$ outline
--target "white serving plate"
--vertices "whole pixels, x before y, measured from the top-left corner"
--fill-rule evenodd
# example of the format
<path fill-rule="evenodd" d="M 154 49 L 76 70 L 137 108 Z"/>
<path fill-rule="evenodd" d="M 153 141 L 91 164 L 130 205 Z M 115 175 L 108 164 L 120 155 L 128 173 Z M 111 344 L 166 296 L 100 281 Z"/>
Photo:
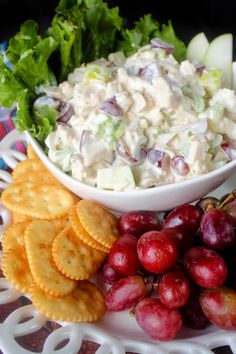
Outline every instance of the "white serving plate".
<path fill-rule="evenodd" d="M 76 354 L 80 349 L 82 344 L 82 340 L 90 340 L 101 345 L 97 350 L 95 354 L 125 354 L 127 351 L 136 353 L 147 354 L 209 354 L 214 352 L 211 349 L 222 346 L 228 345 L 231 349 L 233 353 L 236 353 L 236 331 L 227 331 L 221 330 L 212 325 L 205 330 L 199 331 L 183 328 L 176 340 L 165 342 L 154 341 L 143 333 L 136 323 L 135 319 L 127 311 L 118 313 L 108 313 L 98 322 L 94 324 L 83 323 L 79 324 L 66 323 L 57 322 L 62 326 L 53 331 L 45 340 L 41 354 Z M 33 354 L 35 352 L 24 349 L 21 345 L 16 342 L 15 338 L 30 334 L 33 336 L 36 331 L 43 327 L 48 319 L 37 311 L 32 304 L 18 308 L 11 313 L 0 326 L 0 350 L 5 354 Z M 26 158 L 25 154 L 14 152 L 11 148 L 12 144 L 17 141 L 21 140 L 25 141 L 25 136 L 13 131 L 5 138 L 0 143 L 0 156 L 12 169 L 21 160 Z M 1 311 L 1 305 L 13 302 L 24 294 L 21 293 L 8 284 L 5 278 L 0 278 L 0 313 Z M 232 190 L 236 185 L 236 174 L 234 174 L 222 185 L 214 191 L 211 195 L 219 197 Z M 0 238 L 3 231 L 10 221 L 10 214 L 0 202 L 0 214 L 3 220 L 3 224 L 0 229 Z M 11 181 L 11 177 L 10 173 L 0 170 L 0 188 L 4 190 Z M 64 339 L 68 339 L 67 344 L 63 348 L 56 350 L 56 346 Z M 2 253 L 0 250 L 0 262 Z"/>

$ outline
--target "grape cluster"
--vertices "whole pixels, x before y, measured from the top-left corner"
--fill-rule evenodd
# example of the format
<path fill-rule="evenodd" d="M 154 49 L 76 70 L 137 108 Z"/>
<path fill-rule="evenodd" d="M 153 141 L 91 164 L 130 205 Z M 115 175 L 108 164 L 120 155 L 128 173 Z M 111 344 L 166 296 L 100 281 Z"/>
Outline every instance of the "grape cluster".
<path fill-rule="evenodd" d="M 106 308 L 111 311 L 120 311 L 130 309 L 136 320 L 145 333 L 155 339 L 162 340 L 170 340 L 175 338 L 183 324 L 194 329 L 203 329 L 212 323 L 223 329 L 236 329 L 236 236 L 235 232 L 236 220 L 236 194 L 234 190 L 220 200 L 212 197 L 203 198 L 195 204 L 184 204 L 166 213 L 161 222 L 157 213 L 148 211 L 136 211 L 125 213 L 119 217 L 118 224 L 120 236 L 110 249 L 107 261 L 104 265 L 101 272 L 102 280 L 110 286 L 105 296 Z"/>

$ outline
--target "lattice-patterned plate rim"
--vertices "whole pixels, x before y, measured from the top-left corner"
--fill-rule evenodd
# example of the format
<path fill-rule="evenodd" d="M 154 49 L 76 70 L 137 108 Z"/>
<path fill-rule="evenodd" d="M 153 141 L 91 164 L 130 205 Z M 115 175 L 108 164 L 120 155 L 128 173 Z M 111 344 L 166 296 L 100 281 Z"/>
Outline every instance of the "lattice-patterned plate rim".
<path fill-rule="evenodd" d="M 60 327 L 54 330 L 45 340 L 41 354 L 76 354 L 81 347 L 83 340 L 90 340 L 100 345 L 95 354 L 121 354 L 127 351 L 144 354 L 206 354 L 213 353 L 212 349 L 221 346 L 229 345 L 233 353 L 236 353 L 236 332 L 219 330 L 213 326 L 203 331 L 196 331 L 183 329 L 178 339 L 168 342 L 154 342 L 144 334 L 138 327 L 134 319 L 129 316 L 125 311 L 121 313 L 115 313 L 106 315 L 103 320 L 95 324 L 81 324 L 59 323 Z M 19 308 L 11 312 L 11 313 L 0 326 L 0 350 L 5 354 L 32 354 L 36 353 L 25 349 L 14 339 L 27 334 L 32 334 L 44 326 L 48 319 L 42 315 L 35 309 L 33 305 L 27 305 Z M 25 134 L 20 134 L 14 130 L 5 137 L 0 143 L 0 156 L 12 170 L 18 162 L 26 158 L 24 154 L 13 150 L 12 145 L 17 141 L 21 141 L 26 142 Z M 8 284 L 5 278 L 0 278 L 0 313 L 2 304 L 10 303 L 21 297 L 21 293 Z M 215 191 L 213 195 L 220 196 L 232 190 L 236 184 L 236 175 L 234 175 L 220 187 Z M 0 228 L 0 236 L 10 221 L 10 215 L 0 201 L 0 214 L 4 223 Z M 0 170 L 0 188 L 4 190 L 11 182 L 11 176 L 9 172 Z M 67 342 L 63 348 L 56 350 L 57 345 L 67 338 Z M 24 323 L 21 321 L 27 319 Z"/>

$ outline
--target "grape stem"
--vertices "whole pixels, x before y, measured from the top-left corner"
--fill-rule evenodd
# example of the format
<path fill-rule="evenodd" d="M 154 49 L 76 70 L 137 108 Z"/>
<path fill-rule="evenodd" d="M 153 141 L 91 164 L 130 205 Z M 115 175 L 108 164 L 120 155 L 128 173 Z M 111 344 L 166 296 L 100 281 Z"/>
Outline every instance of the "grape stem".
<path fill-rule="evenodd" d="M 233 190 L 233 191 L 226 196 L 220 204 L 219 208 L 221 209 L 222 208 L 226 205 L 232 201 L 236 198 L 236 189 Z"/>

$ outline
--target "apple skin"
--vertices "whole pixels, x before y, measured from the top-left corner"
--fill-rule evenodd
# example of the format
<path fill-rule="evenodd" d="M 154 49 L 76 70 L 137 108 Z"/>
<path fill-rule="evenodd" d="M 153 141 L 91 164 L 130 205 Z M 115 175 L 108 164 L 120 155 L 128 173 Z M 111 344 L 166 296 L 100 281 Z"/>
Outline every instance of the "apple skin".
<path fill-rule="evenodd" d="M 210 44 L 206 52 L 204 59 L 204 63 L 206 67 L 210 67 L 222 70 L 222 83 L 223 87 L 230 88 L 232 87 L 232 73 L 233 51 L 233 36 L 230 32 L 219 36 L 214 39 Z"/>
<path fill-rule="evenodd" d="M 187 47 L 187 51 L 186 55 L 188 60 L 201 64 L 205 63 L 204 62 L 204 58 L 207 50 L 209 46 L 209 42 L 205 34 L 206 33 L 200 32 L 192 38 Z"/>
<path fill-rule="evenodd" d="M 232 89 L 236 90 L 236 62 L 233 64 L 233 37 L 232 33 L 228 33 L 220 35 L 215 38 L 209 43 L 209 42 L 204 32 L 200 32 L 192 38 L 187 47 L 187 54 L 186 52 L 187 59 L 196 64 L 201 64 L 207 67 L 211 68 L 220 69 L 222 72 L 222 86 L 226 88 Z"/>

